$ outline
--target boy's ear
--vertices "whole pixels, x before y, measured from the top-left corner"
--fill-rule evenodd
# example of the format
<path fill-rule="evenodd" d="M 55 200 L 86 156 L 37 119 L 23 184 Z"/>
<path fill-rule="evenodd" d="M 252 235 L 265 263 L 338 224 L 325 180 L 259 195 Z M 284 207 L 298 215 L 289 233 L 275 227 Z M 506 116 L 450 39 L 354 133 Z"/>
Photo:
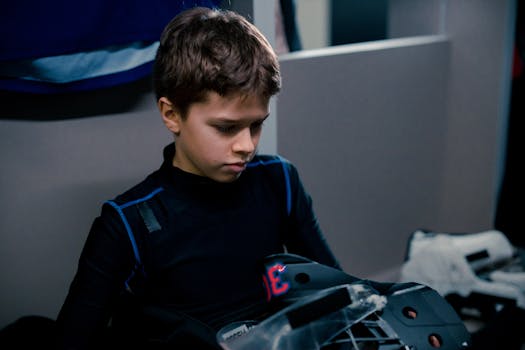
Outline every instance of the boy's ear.
<path fill-rule="evenodd" d="M 180 131 L 181 118 L 180 114 L 177 109 L 175 109 L 172 103 L 165 97 L 161 97 L 158 101 L 158 107 L 162 117 L 164 123 L 169 130 L 175 134 L 178 134 Z"/>

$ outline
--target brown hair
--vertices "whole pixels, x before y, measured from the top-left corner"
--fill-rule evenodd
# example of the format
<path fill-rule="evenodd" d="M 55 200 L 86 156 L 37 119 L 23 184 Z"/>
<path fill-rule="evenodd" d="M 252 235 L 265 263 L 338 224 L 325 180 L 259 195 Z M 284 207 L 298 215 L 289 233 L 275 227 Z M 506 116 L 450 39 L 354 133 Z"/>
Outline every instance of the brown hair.
<path fill-rule="evenodd" d="M 266 39 L 256 27 L 240 15 L 231 11 L 198 7 L 194 7 L 179 14 L 166 26 L 162 34 L 154 65 L 153 80 L 157 100 L 161 97 L 167 97 L 184 117 L 191 103 L 203 102 L 208 92 L 213 91 L 223 96 L 234 94 L 248 95 L 253 94 L 270 97 L 279 92 L 281 84 L 278 59 L 274 51 Z"/>

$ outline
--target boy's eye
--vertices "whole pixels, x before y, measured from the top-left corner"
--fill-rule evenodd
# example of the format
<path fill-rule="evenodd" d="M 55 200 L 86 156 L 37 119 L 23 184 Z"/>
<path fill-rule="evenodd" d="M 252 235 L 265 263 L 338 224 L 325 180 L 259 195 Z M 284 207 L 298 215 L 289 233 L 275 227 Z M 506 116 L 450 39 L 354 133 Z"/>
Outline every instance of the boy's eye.
<path fill-rule="evenodd" d="M 254 122 L 254 123 L 250 125 L 250 128 L 252 132 L 255 131 L 257 131 L 262 128 L 264 121 L 257 121 L 259 122 Z"/>
<path fill-rule="evenodd" d="M 232 124 L 226 124 L 224 125 L 220 124 L 216 124 L 218 125 L 214 125 L 214 127 L 219 133 L 224 134 L 233 134 L 237 132 L 244 127 L 242 125 Z M 258 132 L 262 127 L 264 121 L 262 120 L 260 121 L 256 121 L 249 125 L 249 128 L 251 132 Z"/>
<path fill-rule="evenodd" d="M 234 132 L 236 130 L 236 126 L 234 125 L 216 125 L 215 127 L 218 132 L 226 134 Z"/>

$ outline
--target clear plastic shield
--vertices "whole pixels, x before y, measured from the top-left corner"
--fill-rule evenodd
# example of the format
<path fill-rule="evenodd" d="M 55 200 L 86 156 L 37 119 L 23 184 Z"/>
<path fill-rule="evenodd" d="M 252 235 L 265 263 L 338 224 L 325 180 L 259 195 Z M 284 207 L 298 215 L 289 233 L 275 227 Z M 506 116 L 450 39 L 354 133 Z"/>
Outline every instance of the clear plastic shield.
<path fill-rule="evenodd" d="M 226 350 L 268 350 L 272 349 L 287 350 L 317 350 L 330 341 L 339 334 L 373 313 L 382 309 L 386 304 L 386 297 L 378 295 L 370 286 L 359 284 L 346 284 L 320 291 L 297 302 L 281 310 L 272 316 L 258 324 L 253 321 L 237 322 L 222 328 L 217 334 L 217 339 L 220 345 Z"/>

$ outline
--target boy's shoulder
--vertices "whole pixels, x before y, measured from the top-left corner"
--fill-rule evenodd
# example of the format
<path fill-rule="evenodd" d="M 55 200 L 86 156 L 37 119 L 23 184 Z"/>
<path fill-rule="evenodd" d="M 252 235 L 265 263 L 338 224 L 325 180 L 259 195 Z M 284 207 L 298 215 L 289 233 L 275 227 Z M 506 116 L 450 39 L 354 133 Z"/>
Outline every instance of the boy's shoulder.
<path fill-rule="evenodd" d="M 110 201 L 119 206 L 129 206 L 141 202 L 145 201 L 154 197 L 160 193 L 164 191 L 164 189 L 159 181 L 157 172 L 154 172 L 145 178 L 144 180 L 118 195 Z"/>
<path fill-rule="evenodd" d="M 277 164 L 277 165 L 281 164 L 282 165 L 291 166 L 291 165 L 290 161 L 283 157 L 279 155 L 261 154 L 262 155 L 257 154 L 247 165 L 248 168 L 261 167 L 266 167 Z"/>
<path fill-rule="evenodd" d="M 292 193 L 299 183 L 297 171 L 294 165 L 287 159 L 279 155 L 256 155 L 253 159 L 247 166 L 247 170 L 257 174 L 255 178 L 260 179 L 263 177 L 268 180 L 272 190 L 285 195 L 286 211 L 288 215 L 290 215 L 292 206 Z"/>
<path fill-rule="evenodd" d="M 291 176 L 297 177 L 297 170 L 295 166 L 287 159 L 280 155 L 272 155 L 264 154 L 262 155 L 256 155 L 247 165 L 247 170 L 253 169 L 262 170 L 265 172 L 280 173 L 284 173 L 286 177 Z"/>

